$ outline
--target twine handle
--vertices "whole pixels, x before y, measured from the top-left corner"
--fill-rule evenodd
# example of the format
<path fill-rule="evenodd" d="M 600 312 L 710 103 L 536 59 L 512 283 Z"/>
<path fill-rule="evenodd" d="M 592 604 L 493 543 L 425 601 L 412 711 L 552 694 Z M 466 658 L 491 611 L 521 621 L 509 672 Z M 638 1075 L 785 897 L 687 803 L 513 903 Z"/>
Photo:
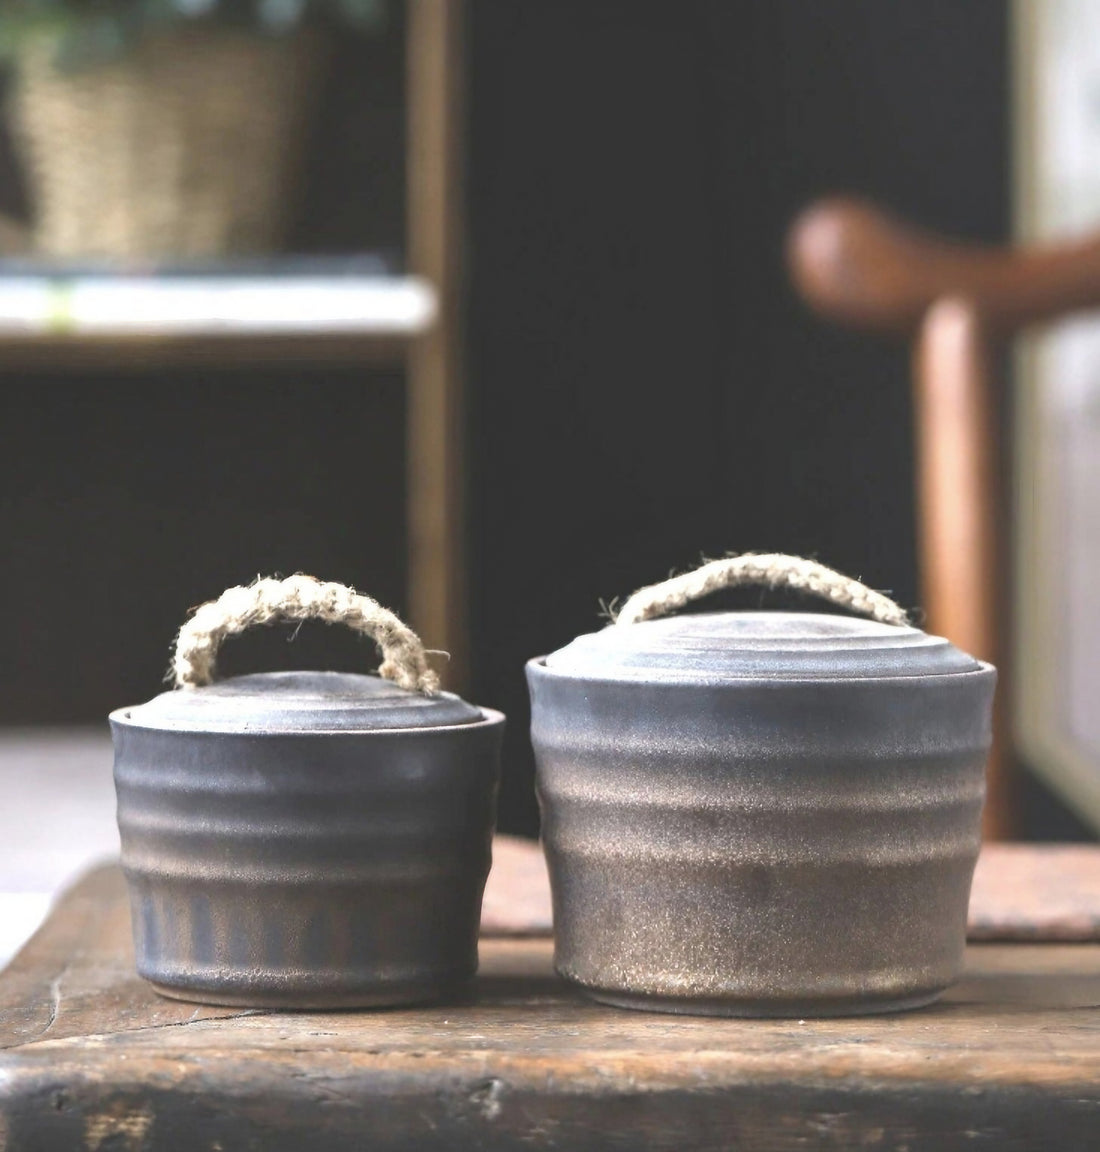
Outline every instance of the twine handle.
<path fill-rule="evenodd" d="M 697 569 L 652 586 L 645 587 L 632 594 L 614 618 L 617 625 L 633 624 L 665 615 L 714 591 L 743 586 L 762 586 L 770 588 L 788 588 L 809 593 L 885 624 L 904 626 L 909 623 L 907 613 L 888 597 L 815 561 L 783 554 L 745 554 L 707 562 Z"/>
<path fill-rule="evenodd" d="M 321 581 L 306 575 L 297 575 L 284 579 L 262 578 L 247 586 L 231 587 L 214 600 L 201 605 L 181 628 L 175 642 L 172 670 L 176 687 L 187 689 L 209 684 L 214 677 L 217 653 L 225 638 L 257 625 L 268 625 L 282 620 L 301 621 L 312 619 L 341 624 L 373 638 L 384 658 L 378 674 L 405 688 L 430 696 L 438 692 L 438 677 L 428 666 L 425 650 L 418 636 L 392 612 L 346 585 Z"/>

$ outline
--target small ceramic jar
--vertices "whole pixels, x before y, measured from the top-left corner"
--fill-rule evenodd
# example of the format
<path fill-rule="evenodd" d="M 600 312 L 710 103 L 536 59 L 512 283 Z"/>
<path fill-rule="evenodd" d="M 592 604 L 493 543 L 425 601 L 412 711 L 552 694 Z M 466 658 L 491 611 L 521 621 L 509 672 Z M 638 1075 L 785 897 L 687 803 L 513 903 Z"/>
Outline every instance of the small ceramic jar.
<path fill-rule="evenodd" d="M 236 589 L 200 609 L 180 634 L 176 652 L 177 690 L 111 715 L 123 867 L 130 887 L 137 970 L 166 995 L 220 1004 L 313 1007 L 388 1005 L 440 998 L 474 975 L 482 893 L 490 864 L 503 716 L 437 690 L 418 638 L 390 613 L 344 586 L 295 577 Z M 386 658 L 379 676 L 319 672 L 260 673 L 210 683 L 214 656 L 223 636 L 257 623 L 314 617 L 342 622 L 376 637 Z"/>
<path fill-rule="evenodd" d="M 910 1008 L 933 1000 L 960 972 L 971 878 L 977 857 L 995 670 L 909 625 L 892 601 L 809 561 L 772 556 L 733 558 L 635 595 L 614 624 L 528 665 L 544 846 L 552 879 L 557 970 L 599 1000 L 632 1008 L 730 1015 L 828 1015 Z M 715 588 L 749 582 L 800 587 L 878 619 L 804 613 L 727 612 L 653 618 Z"/>

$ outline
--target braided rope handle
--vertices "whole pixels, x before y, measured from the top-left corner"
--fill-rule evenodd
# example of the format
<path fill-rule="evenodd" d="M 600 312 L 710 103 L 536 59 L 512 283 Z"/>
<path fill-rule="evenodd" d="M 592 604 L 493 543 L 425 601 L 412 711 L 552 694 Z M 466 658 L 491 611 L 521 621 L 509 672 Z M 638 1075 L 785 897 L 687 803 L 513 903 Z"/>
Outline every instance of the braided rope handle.
<path fill-rule="evenodd" d="M 617 625 L 626 625 L 660 617 L 712 592 L 742 586 L 764 586 L 770 588 L 788 588 L 809 593 L 886 624 L 904 626 L 909 623 L 907 613 L 888 597 L 815 561 L 783 554 L 745 554 L 707 562 L 696 570 L 638 590 L 630 596 L 614 618 Z"/>
<path fill-rule="evenodd" d="M 262 578 L 247 586 L 231 587 L 215 600 L 202 604 L 181 628 L 175 642 L 172 669 L 176 688 L 196 688 L 210 683 L 214 676 L 218 650 L 226 638 L 254 626 L 313 619 L 342 624 L 373 639 L 384 657 L 378 673 L 403 687 L 432 696 L 438 691 L 438 677 L 428 666 L 425 648 L 417 635 L 392 612 L 346 585 L 321 581 L 307 575 L 297 575 L 284 579 Z"/>

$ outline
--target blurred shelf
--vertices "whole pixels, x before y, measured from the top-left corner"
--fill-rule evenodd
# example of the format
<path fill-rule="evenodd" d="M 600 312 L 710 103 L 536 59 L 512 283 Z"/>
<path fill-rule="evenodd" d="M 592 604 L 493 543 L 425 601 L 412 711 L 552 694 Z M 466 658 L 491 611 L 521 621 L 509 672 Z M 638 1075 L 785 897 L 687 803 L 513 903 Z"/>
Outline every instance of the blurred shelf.
<path fill-rule="evenodd" d="M 130 335 L 73 335 L 8 333 L 0 329 L 0 374 L 12 371 L 132 370 L 163 369 L 201 365 L 219 368 L 271 364 L 372 364 L 389 367 L 403 364 L 413 334 L 284 334 L 267 336 L 209 333 Z"/>
<path fill-rule="evenodd" d="M 371 256 L 282 258 L 268 266 L 216 265 L 207 269 L 136 268 L 106 274 L 132 293 L 130 306 L 106 312 L 85 311 L 76 296 L 81 281 L 104 277 L 104 270 L 0 261 L 0 280 L 16 291 L 13 299 L 4 300 L 0 282 L 0 379 L 20 372 L 105 373 L 188 367 L 339 364 L 402 367 L 406 394 L 404 439 L 409 621 L 430 646 L 452 653 L 445 673 L 448 688 L 463 690 L 469 644 L 465 534 L 464 452 L 463 223 L 465 0 L 409 0 L 405 7 L 405 234 L 400 266 L 379 255 L 377 267 L 368 267 Z M 278 324 L 263 308 L 250 310 L 244 323 L 217 313 L 185 312 L 174 319 L 152 317 L 139 291 L 142 278 L 159 286 L 190 287 L 205 273 L 210 280 L 250 277 L 280 310 Z M 345 290 L 354 276 L 372 279 L 378 290 L 373 306 L 350 314 L 296 296 L 303 278 L 320 277 Z"/>
<path fill-rule="evenodd" d="M 402 363 L 410 341 L 430 330 L 437 313 L 436 293 L 426 281 L 415 277 L 370 275 L 186 276 L 45 276 L 0 274 L 0 370 L 144 369 L 196 365 L 226 366 L 274 363 Z"/>

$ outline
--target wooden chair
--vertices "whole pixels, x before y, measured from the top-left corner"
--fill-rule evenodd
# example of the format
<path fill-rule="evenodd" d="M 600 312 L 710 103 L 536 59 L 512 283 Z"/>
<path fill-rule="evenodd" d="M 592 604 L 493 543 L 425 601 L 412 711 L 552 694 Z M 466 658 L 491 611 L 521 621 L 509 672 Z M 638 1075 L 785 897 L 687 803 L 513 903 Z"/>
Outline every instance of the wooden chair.
<path fill-rule="evenodd" d="M 916 230 L 868 204 L 853 199 L 832 199 L 812 205 L 792 224 L 787 247 L 792 276 L 803 296 L 820 314 L 848 325 L 898 334 L 913 341 L 913 379 L 916 435 L 919 555 L 926 627 L 1001 669 L 984 828 L 985 839 L 1010 839 L 1018 827 L 1007 741 L 1008 620 L 1006 524 L 1010 523 L 1007 492 L 1000 464 L 1004 398 L 996 370 L 998 347 L 1025 326 L 1100 305 L 1100 236 L 1048 247 L 1004 248 L 953 241 Z"/>

